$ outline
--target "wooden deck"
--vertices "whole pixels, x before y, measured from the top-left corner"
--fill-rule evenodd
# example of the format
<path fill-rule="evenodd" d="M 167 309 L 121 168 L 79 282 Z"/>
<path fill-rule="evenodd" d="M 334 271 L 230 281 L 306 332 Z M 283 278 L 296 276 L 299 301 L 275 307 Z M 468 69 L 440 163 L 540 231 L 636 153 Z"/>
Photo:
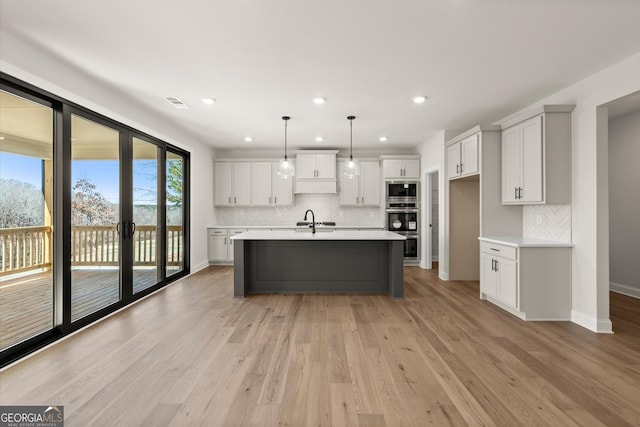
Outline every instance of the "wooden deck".
<path fill-rule="evenodd" d="M 44 272 L 27 275 L 0 283 L 0 350 L 8 347 L 40 333 L 47 331 L 53 327 L 53 272 Z M 76 320 L 118 301 L 119 293 L 118 270 L 112 269 L 92 270 L 85 269 L 72 271 L 73 290 L 72 295 L 72 319 Z M 156 283 L 156 270 L 134 270 L 134 292 L 138 292 Z"/>

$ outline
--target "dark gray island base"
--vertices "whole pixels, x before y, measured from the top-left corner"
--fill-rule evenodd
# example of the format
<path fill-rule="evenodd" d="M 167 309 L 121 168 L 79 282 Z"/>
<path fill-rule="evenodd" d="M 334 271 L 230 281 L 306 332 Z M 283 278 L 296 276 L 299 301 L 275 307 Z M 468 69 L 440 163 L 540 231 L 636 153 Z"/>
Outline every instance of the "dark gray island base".
<path fill-rule="evenodd" d="M 384 231 L 348 231 L 320 232 L 313 235 L 309 232 L 277 231 L 252 231 L 234 236 L 234 297 L 243 297 L 248 294 L 291 293 L 383 293 L 395 298 L 403 298 L 403 268 L 404 236 Z"/>

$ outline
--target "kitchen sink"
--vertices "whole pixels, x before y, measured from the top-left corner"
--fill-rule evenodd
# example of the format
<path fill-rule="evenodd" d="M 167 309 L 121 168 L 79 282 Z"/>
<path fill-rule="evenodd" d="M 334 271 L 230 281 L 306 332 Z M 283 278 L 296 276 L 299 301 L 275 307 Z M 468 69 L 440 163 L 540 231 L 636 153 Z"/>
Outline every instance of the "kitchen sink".
<path fill-rule="evenodd" d="M 336 230 L 333 227 L 335 227 L 335 222 L 316 222 L 315 224 L 316 232 L 332 232 Z M 306 227 L 304 228 L 296 228 L 295 232 L 310 232 L 312 229 L 312 222 L 301 221 L 296 223 L 296 227 Z"/>

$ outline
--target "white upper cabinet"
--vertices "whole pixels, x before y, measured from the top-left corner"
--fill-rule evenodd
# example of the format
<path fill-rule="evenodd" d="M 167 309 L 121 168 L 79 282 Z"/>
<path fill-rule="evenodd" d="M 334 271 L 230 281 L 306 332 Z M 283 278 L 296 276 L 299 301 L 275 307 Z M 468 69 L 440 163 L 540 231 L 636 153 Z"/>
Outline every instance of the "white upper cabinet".
<path fill-rule="evenodd" d="M 346 166 L 346 161 L 340 161 L 339 166 L 340 185 L 339 200 L 341 205 L 362 206 L 379 206 L 381 199 L 381 190 L 380 167 L 379 162 L 372 161 L 372 162 L 365 161 L 359 162 L 360 170 L 360 175 L 352 178 L 345 177 L 342 172 Z"/>
<path fill-rule="evenodd" d="M 478 174 L 479 172 L 479 151 L 478 134 L 474 134 L 460 141 L 447 146 L 447 175 L 448 179 L 453 179 Z"/>
<path fill-rule="evenodd" d="M 360 171 L 361 173 L 359 182 L 360 184 L 360 204 L 368 206 L 379 206 L 381 202 L 382 183 L 380 177 L 380 167 L 379 162 L 360 162 Z"/>
<path fill-rule="evenodd" d="M 249 206 L 251 203 L 251 163 L 247 162 L 237 162 L 233 164 L 233 204 L 236 206 Z"/>
<path fill-rule="evenodd" d="M 420 179 L 420 159 L 383 159 L 383 171 L 384 179 L 398 179 L 396 178 L 405 179 Z"/>
<path fill-rule="evenodd" d="M 247 162 L 214 162 L 214 206 L 249 206 L 251 202 L 251 164 Z"/>
<path fill-rule="evenodd" d="M 573 105 L 543 106 L 543 112 L 518 123 L 503 125 L 502 140 L 502 204 L 570 204 L 571 186 L 571 113 Z"/>
<path fill-rule="evenodd" d="M 272 165 L 272 180 L 271 178 L 272 186 L 272 205 L 284 206 L 285 205 L 293 205 L 293 179 L 291 178 L 284 179 L 277 175 L 278 162 L 274 162 Z"/>
<path fill-rule="evenodd" d="M 299 179 L 336 179 L 336 153 L 332 151 L 329 153 L 323 153 L 297 154 L 296 159 L 297 175 Z"/>
<path fill-rule="evenodd" d="M 296 165 L 295 188 L 295 193 L 337 193 L 336 167 L 336 158 L 337 150 L 305 150 L 296 152 Z"/>
<path fill-rule="evenodd" d="M 214 206 L 232 206 L 232 175 L 231 171 L 232 167 L 231 163 L 216 162 L 214 165 Z"/>
<path fill-rule="evenodd" d="M 272 205 L 273 198 L 272 195 L 272 162 L 255 162 L 251 164 L 252 169 L 251 180 L 251 204 L 254 206 L 268 206 Z"/>

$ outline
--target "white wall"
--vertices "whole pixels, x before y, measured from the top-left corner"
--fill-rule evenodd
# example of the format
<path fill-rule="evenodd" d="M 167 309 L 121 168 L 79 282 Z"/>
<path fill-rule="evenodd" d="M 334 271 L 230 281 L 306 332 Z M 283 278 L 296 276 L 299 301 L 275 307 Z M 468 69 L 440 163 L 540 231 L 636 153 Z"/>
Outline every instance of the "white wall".
<path fill-rule="evenodd" d="M 48 52 L 2 31 L 0 39 L 0 51 L 2 55 L 0 62 L 0 71 L 115 120 L 163 140 L 190 152 L 191 162 L 191 250 L 190 268 L 192 272 L 207 266 L 206 235 L 205 229 L 208 221 L 213 217 L 213 197 L 211 192 L 213 148 L 192 137 L 182 129 L 169 122 L 157 120 L 153 112 L 141 108 L 125 94 L 115 92 L 82 70 L 73 67 L 58 58 L 51 56 Z"/>
<path fill-rule="evenodd" d="M 640 89 L 640 52 L 615 65 L 581 81 L 536 103 L 532 107 L 548 104 L 577 104 L 572 116 L 572 236 L 574 246 L 572 257 L 572 321 L 594 331 L 609 332 L 613 329 L 609 317 L 609 231 L 608 206 L 608 171 L 607 110 L 602 105 Z"/>
<path fill-rule="evenodd" d="M 609 196 L 610 252 L 609 256 L 611 289 L 620 292 L 640 298 L 640 191 L 638 187 L 640 180 L 640 168 L 638 164 L 640 160 L 640 110 L 609 120 Z"/>

